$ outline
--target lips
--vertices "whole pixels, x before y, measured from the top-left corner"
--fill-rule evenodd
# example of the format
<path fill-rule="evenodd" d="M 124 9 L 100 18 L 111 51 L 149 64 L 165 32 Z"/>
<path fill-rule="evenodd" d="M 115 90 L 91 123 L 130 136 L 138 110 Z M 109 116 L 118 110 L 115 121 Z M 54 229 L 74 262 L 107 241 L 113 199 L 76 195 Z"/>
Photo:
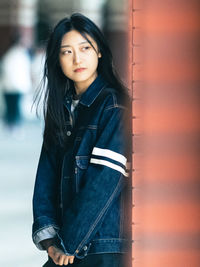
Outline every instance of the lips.
<path fill-rule="evenodd" d="M 73 71 L 77 72 L 81 72 L 85 70 L 87 68 L 78 68 Z"/>

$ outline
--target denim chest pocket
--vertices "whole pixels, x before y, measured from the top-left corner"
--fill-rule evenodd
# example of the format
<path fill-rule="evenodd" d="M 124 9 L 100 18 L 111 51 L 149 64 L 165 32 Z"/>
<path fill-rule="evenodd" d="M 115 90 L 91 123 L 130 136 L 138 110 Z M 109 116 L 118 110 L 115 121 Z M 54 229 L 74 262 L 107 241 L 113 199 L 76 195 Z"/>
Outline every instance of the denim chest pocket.
<path fill-rule="evenodd" d="M 86 181 L 86 179 L 85 174 L 89 164 L 90 158 L 88 155 L 83 155 L 85 156 L 76 156 L 75 159 L 75 174 L 76 188 L 76 192 L 79 192 L 80 188 L 83 186 Z"/>
<path fill-rule="evenodd" d="M 75 142 L 79 142 L 84 138 L 88 139 L 89 141 L 92 136 L 96 136 L 98 128 L 98 126 L 96 125 L 89 125 L 85 126 L 80 126 L 77 130 L 75 140 Z M 77 157 L 81 157 L 83 156 L 79 156 Z M 84 155 L 83 157 L 85 157 Z"/>

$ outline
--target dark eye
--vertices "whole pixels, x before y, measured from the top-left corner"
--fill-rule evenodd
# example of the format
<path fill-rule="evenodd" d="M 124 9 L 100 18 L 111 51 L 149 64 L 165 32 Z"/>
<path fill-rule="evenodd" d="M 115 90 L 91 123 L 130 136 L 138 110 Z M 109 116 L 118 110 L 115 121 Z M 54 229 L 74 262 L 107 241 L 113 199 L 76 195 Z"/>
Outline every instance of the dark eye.
<path fill-rule="evenodd" d="M 87 47 L 83 47 L 83 50 L 87 50 L 91 47 L 89 46 L 85 46 Z"/>
<path fill-rule="evenodd" d="M 60 52 L 64 55 L 66 54 L 70 54 L 72 52 L 69 50 L 65 50 Z"/>

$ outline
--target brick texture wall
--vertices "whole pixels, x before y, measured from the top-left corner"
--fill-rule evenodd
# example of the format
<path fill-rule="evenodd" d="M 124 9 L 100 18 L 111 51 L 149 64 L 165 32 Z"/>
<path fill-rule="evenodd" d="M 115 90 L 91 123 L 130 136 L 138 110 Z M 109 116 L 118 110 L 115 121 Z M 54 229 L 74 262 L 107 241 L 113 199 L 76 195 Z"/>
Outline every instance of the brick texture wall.
<path fill-rule="evenodd" d="M 200 143 L 200 55 L 199 51 L 200 37 L 200 3 L 196 0 L 187 1 L 181 0 L 150 0 L 146 1 L 138 0 L 130 0 L 129 25 L 129 49 L 130 59 L 129 70 L 133 101 L 133 169 L 132 182 L 133 186 L 132 233 L 133 242 L 132 253 L 132 267 L 200 267 L 200 165 L 199 161 Z"/>

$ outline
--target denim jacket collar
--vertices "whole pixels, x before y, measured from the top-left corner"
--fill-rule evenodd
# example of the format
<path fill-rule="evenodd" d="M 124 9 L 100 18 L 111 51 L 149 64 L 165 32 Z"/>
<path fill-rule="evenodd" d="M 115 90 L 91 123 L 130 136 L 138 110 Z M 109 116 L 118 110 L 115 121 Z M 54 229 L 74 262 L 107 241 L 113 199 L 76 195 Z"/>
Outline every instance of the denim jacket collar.
<path fill-rule="evenodd" d="M 100 73 L 96 78 L 89 86 L 86 91 L 82 94 L 80 98 L 79 103 L 88 107 L 92 104 L 103 89 L 104 88 L 108 85 L 108 83 L 103 77 Z M 65 98 L 65 99 L 72 98 L 72 92 L 73 88 L 70 88 L 69 93 Z"/>

